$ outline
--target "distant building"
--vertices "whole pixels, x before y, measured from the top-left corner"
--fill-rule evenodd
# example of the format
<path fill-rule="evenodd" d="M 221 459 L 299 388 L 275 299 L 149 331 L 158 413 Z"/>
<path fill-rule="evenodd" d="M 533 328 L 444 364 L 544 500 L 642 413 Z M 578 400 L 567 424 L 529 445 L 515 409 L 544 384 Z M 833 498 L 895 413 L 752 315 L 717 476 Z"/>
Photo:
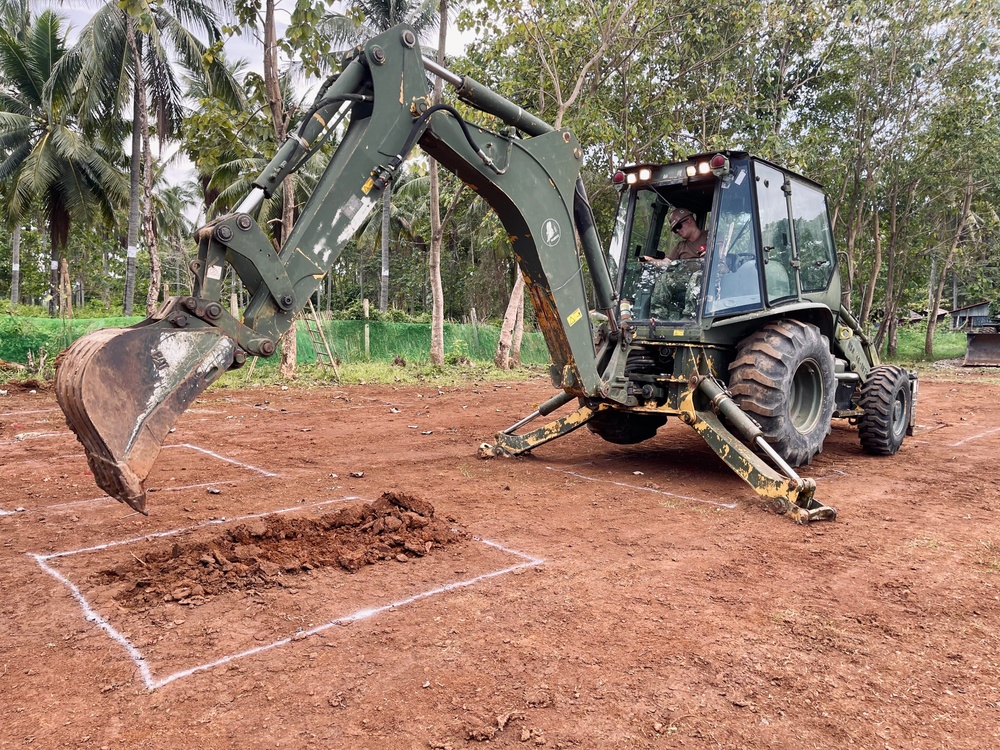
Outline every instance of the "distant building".
<path fill-rule="evenodd" d="M 913 311 L 915 310 L 908 310 L 905 315 L 900 317 L 899 324 L 913 324 L 928 320 L 928 310 Z M 948 311 L 939 307 L 936 317 L 936 322 L 941 323 L 948 314 Z"/>
<path fill-rule="evenodd" d="M 981 302 L 956 309 L 950 312 L 952 317 L 951 326 L 952 330 L 981 328 L 991 322 L 990 302 Z"/>

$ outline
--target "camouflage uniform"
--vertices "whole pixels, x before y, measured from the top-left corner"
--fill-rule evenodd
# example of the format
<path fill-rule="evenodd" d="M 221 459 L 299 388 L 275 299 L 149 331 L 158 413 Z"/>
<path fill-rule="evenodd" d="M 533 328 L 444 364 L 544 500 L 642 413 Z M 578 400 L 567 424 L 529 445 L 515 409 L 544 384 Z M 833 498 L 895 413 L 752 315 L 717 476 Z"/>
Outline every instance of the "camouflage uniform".
<path fill-rule="evenodd" d="M 659 320 L 693 320 L 696 316 L 701 287 L 703 268 L 703 261 L 699 259 L 689 259 L 676 262 L 662 272 L 653 290 L 650 302 L 650 317 Z"/>
<path fill-rule="evenodd" d="M 673 248 L 668 257 L 668 262 L 654 262 L 661 267 L 668 263 L 655 283 L 650 300 L 650 318 L 666 321 L 691 321 L 695 319 L 700 294 L 707 238 L 706 233 L 695 225 L 695 217 L 689 209 L 675 208 L 671 213 L 669 219 L 671 231 L 678 233 L 682 239 Z M 684 229 L 678 229 L 681 225 L 689 222 Z"/>

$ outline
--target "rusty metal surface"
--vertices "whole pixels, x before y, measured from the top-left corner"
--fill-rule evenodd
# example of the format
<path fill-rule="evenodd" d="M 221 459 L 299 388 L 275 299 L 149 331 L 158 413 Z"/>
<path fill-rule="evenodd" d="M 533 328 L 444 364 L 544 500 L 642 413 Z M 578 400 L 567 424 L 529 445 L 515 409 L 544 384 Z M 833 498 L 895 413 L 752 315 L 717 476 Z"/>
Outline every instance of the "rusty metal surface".
<path fill-rule="evenodd" d="M 992 331 L 967 332 L 967 349 L 963 366 L 1000 366 L 1000 332 Z"/>
<path fill-rule="evenodd" d="M 56 397 L 69 425 L 85 448 L 88 461 L 98 485 L 110 495 L 140 512 L 146 513 L 145 480 L 171 427 L 187 406 L 232 364 L 235 344 L 216 329 L 183 330 L 152 323 L 124 329 L 103 329 L 80 338 L 59 359 L 56 376 Z"/>
<path fill-rule="evenodd" d="M 480 458 L 489 458 L 495 456 L 511 456 L 520 455 L 580 428 L 598 414 L 611 409 L 610 404 L 600 403 L 593 405 L 582 405 L 575 410 L 532 431 L 519 435 L 500 432 L 495 435 L 496 442 L 493 446 L 484 442 L 477 451 Z"/>

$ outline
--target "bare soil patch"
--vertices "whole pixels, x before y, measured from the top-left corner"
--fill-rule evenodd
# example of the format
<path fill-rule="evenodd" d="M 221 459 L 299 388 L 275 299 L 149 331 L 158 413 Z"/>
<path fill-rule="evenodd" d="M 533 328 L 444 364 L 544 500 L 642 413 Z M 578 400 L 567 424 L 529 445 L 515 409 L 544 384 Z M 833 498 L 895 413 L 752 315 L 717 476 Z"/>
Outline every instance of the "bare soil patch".
<path fill-rule="evenodd" d="M 152 475 L 148 519 L 100 495 L 50 393 L 10 388 L 0 407 L 0 746 L 60 748 L 394 748 L 541 747 L 554 748 L 990 748 L 1000 743 L 1000 466 L 1000 385 L 966 372 L 922 380 L 917 431 L 895 458 L 881 459 L 862 454 L 855 427 L 837 423 L 822 452 L 802 474 L 817 479 L 817 497 L 840 510 L 837 522 L 800 527 L 774 514 L 713 456 L 693 431 L 674 420 L 639 446 L 613 446 L 582 430 L 521 459 L 479 461 L 475 448 L 552 394 L 544 381 L 456 388 L 365 386 L 321 389 L 211 390 L 181 419 Z M 86 613 L 69 588 L 40 564 L 66 578 L 98 615 L 137 648 L 155 679 L 180 675 L 150 691 L 139 664 Z"/>
<path fill-rule="evenodd" d="M 435 517 L 432 504 L 400 493 L 385 493 L 374 503 L 357 502 L 317 518 L 265 517 L 239 524 L 230 530 L 213 534 L 207 540 L 165 543 L 139 557 L 130 552 L 132 559 L 98 572 L 96 576 L 111 585 L 124 581 L 128 587 L 113 598 L 128 609 L 146 609 L 168 600 L 184 604 L 195 603 L 230 590 L 265 589 L 293 586 L 296 579 L 313 571 L 336 566 L 353 574 L 365 566 L 388 560 L 405 562 L 428 555 L 434 547 L 459 542 L 462 536 Z"/>

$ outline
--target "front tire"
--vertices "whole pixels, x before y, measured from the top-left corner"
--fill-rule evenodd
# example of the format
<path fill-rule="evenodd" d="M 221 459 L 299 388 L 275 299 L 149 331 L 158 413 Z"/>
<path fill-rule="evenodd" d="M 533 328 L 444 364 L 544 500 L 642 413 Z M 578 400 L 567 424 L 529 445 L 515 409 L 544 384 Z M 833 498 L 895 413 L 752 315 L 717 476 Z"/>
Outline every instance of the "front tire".
<path fill-rule="evenodd" d="M 736 358 L 730 366 L 729 389 L 738 405 L 761 426 L 764 438 L 792 466 L 807 465 L 822 448 L 826 435 L 830 433 L 836 384 L 833 360 L 828 341 L 815 326 L 791 319 L 786 319 L 768 324 L 742 341 L 738 347 Z"/>
<path fill-rule="evenodd" d="M 876 455 L 887 456 L 895 454 L 901 446 L 909 424 L 912 402 L 908 373 L 900 367 L 888 365 L 873 367 L 860 390 L 859 405 L 865 412 L 859 419 L 859 436 L 862 447 L 866 452 Z"/>

